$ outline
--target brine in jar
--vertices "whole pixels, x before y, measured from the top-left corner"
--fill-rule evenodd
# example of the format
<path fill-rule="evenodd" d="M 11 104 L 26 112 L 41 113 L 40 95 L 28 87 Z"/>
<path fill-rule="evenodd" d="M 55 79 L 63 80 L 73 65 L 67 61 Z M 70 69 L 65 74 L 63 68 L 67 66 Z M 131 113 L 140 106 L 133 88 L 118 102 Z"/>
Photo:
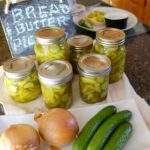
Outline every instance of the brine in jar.
<path fill-rule="evenodd" d="M 4 74 L 4 81 L 6 89 L 8 93 L 12 98 L 14 101 L 18 102 L 23 103 L 31 101 L 35 99 L 40 95 L 41 91 L 40 84 L 38 80 L 38 76 L 36 70 L 35 64 L 33 60 L 31 58 L 27 57 L 15 57 L 17 58 L 13 58 L 5 62 L 3 66 Z"/>
<path fill-rule="evenodd" d="M 44 63 L 39 66 L 38 73 L 39 79 L 41 83 L 41 87 L 43 98 L 45 103 L 48 108 L 56 108 L 54 107 L 66 108 L 66 109 L 70 107 L 72 103 L 72 76 L 73 78 L 72 68 L 71 64 L 67 61 L 59 60 L 55 60 L 53 61 L 48 61 Z"/>
<path fill-rule="evenodd" d="M 88 103 L 95 103 L 100 102 L 105 100 L 107 96 L 109 81 L 109 73 L 111 69 L 111 64 L 110 60 L 107 56 L 98 54 L 86 54 L 79 59 L 78 64 L 79 75 L 79 79 L 80 95 L 83 100 L 84 101 Z"/>
<path fill-rule="evenodd" d="M 107 28 L 96 32 L 96 42 L 94 46 L 94 52 L 96 53 L 105 55 L 109 57 L 111 61 L 112 69 L 110 73 L 110 83 L 113 83 L 118 81 L 122 78 L 125 66 L 126 50 L 124 43 L 125 43 L 125 33 L 121 30 L 113 28 Z"/>
<path fill-rule="evenodd" d="M 78 71 L 77 67 L 79 58 L 83 55 L 92 52 L 93 43 L 93 39 L 91 37 L 84 35 L 76 35 L 72 37 L 67 40 L 69 46 L 70 54 L 70 61 L 72 65 L 74 73 L 78 73 Z"/>
<path fill-rule="evenodd" d="M 39 65 L 49 60 L 68 60 L 69 58 L 69 52 L 66 40 L 65 33 L 64 29 L 59 27 L 45 27 L 40 29 L 35 32 L 35 36 L 36 42 L 34 47 L 36 58 L 38 62 Z"/>

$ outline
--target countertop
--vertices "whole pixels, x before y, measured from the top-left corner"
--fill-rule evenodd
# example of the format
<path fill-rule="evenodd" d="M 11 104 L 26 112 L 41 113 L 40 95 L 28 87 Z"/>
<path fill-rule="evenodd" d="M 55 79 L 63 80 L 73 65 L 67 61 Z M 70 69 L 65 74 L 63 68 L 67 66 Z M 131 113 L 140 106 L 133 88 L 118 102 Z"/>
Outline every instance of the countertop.
<path fill-rule="evenodd" d="M 150 32 L 143 34 L 130 38 L 127 42 L 126 44 L 127 48 L 126 67 L 125 71 L 132 85 L 137 93 L 148 102 L 149 106 L 150 104 Z"/>

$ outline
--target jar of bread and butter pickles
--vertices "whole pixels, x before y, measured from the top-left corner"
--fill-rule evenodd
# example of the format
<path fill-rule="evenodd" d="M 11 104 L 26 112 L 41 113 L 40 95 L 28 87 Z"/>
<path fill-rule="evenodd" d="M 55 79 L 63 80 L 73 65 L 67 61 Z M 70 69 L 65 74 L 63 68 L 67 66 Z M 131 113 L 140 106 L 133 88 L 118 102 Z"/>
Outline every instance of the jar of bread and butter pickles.
<path fill-rule="evenodd" d="M 38 77 L 35 65 L 34 60 L 28 57 L 15 57 L 17 58 L 12 58 L 4 63 L 3 65 L 4 75 L 4 81 L 6 89 L 8 93 L 12 98 L 14 101 L 23 103 L 31 101 L 35 99 L 40 95 L 41 91 L 40 84 L 38 80 Z"/>
<path fill-rule="evenodd" d="M 110 60 L 107 56 L 98 54 L 87 54 L 80 57 L 80 58 L 78 62 L 79 78 L 80 95 L 83 100 L 84 101 L 88 103 L 95 103 L 100 102 L 106 99 L 107 95 L 109 80 L 109 73 L 111 69 L 111 64 Z"/>
<path fill-rule="evenodd" d="M 72 68 L 71 64 L 67 61 L 59 60 L 56 60 L 52 61 L 48 61 L 40 65 L 38 69 L 38 73 L 39 79 L 41 83 L 41 87 L 43 98 L 45 103 L 48 108 L 56 108 L 54 107 L 68 108 L 71 106 L 72 102 L 72 76 L 73 78 Z"/>
<path fill-rule="evenodd" d="M 69 53 L 66 40 L 65 34 L 65 30 L 63 28 L 57 27 L 45 27 L 40 29 L 35 32 L 35 38 L 36 42 L 34 48 L 37 61 L 39 65 L 49 60 L 68 60 L 69 58 Z"/>
<path fill-rule="evenodd" d="M 113 83 L 121 79 L 123 75 L 125 65 L 126 51 L 125 44 L 124 46 L 125 40 L 125 34 L 122 30 L 113 28 L 105 28 L 105 29 L 97 31 L 96 34 L 96 42 L 94 48 L 94 52 L 98 53 L 99 54 L 103 54 L 109 57 L 111 61 L 112 69 L 110 73 L 110 83 Z"/>
<path fill-rule="evenodd" d="M 93 39 L 91 37 L 84 35 L 76 35 L 72 37 L 67 40 L 69 46 L 70 54 L 70 61 L 72 65 L 74 73 L 78 73 L 77 67 L 79 58 L 83 55 L 92 52 L 93 43 Z"/>

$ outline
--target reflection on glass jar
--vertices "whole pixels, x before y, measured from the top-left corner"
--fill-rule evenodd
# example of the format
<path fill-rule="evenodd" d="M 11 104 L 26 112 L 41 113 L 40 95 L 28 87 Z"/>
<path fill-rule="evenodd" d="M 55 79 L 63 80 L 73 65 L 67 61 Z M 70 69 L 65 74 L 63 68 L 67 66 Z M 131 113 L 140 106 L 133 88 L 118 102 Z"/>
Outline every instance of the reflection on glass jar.
<path fill-rule="evenodd" d="M 65 32 L 64 29 L 57 27 L 44 27 L 46 28 L 42 28 L 36 31 L 35 34 L 36 43 L 34 47 L 35 52 L 37 60 L 39 65 L 49 60 L 68 60 L 69 58 L 69 53 L 65 36 Z"/>
<path fill-rule="evenodd" d="M 72 78 L 73 76 L 71 64 L 67 61 L 57 60 L 53 61 L 48 61 L 40 65 L 38 71 L 39 79 L 41 83 L 42 94 L 44 99 L 44 101 L 47 107 L 50 108 L 60 107 L 63 108 L 68 108 L 71 106 L 72 102 Z"/>
<path fill-rule="evenodd" d="M 83 55 L 92 52 L 93 43 L 93 39 L 91 37 L 84 35 L 76 35 L 68 39 L 68 41 L 67 41 L 69 46 L 70 52 L 70 61 L 72 65 L 73 69 L 74 72 L 77 73 L 78 73 L 77 66 L 79 58 Z"/>
<path fill-rule="evenodd" d="M 38 76 L 36 70 L 35 65 L 33 60 L 27 57 L 16 57 L 18 58 L 13 58 L 4 63 L 3 67 L 4 73 L 4 80 L 5 86 L 9 95 L 11 96 L 14 101 L 23 103 L 31 101 L 35 99 L 40 95 L 41 91 L 40 84 L 38 80 Z"/>
<path fill-rule="evenodd" d="M 106 99 L 107 95 L 109 80 L 109 73 L 111 69 L 111 63 L 108 57 L 104 56 L 105 55 L 93 54 L 86 54 L 79 59 L 78 64 L 79 73 L 80 73 L 79 77 L 80 95 L 83 100 L 84 101 L 88 103 L 95 103 L 100 102 Z"/>
<path fill-rule="evenodd" d="M 97 30 L 96 37 L 96 42 L 94 48 L 94 52 L 98 53 L 99 54 L 103 54 L 109 57 L 111 61 L 112 69 L 110 73 L 110 83 L 113 83 L 121 79 L 123 75 L 125 65 L 126 51 L 124 43 L 125 41 L 125 33 L 122 31 L 118 29 L 110 28 L 106 28 L 106 29 L 98 31 Z"/>

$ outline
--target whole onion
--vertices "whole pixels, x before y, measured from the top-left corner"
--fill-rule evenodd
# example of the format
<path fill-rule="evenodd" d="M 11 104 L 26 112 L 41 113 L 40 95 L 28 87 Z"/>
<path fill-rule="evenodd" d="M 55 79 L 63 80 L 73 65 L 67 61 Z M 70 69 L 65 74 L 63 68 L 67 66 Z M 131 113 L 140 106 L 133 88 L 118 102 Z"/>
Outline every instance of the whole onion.
<path fill-rule="evenodd" d="M 0 138 L 0 150 L 34 150 L 40 150 L 40 138 L 38 133 L 32 126 L 25 124 L 15 124 L 13 125 L 12 125 L 3 132 Z"/>
<path fill-rule="evenodd" d="M 72 113 L 62 108 L 53 108 L 45 113 L 44 115 L 40 114 L 39 115 L 35 115 L 35 120 L 37 121 L 39 128 L 39 132 L 41 136 L 46 143 L 50 145 L 59 146 L 63 146 L 73 141 L 73 140 L 76 136 L 79 130 L 79 127 L 77 122 L 75 118 Z"/>

